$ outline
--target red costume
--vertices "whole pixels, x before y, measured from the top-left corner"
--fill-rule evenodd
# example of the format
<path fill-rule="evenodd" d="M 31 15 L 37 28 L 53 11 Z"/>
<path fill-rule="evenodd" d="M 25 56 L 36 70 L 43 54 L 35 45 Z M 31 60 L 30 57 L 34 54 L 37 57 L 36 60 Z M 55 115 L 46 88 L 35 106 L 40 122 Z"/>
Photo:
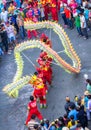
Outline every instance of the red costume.
<path fill-rule="evenodd" d="M 47 94 L 48 90 L 48 87 L 46 83 L 46 79 L 43 77 L 43 73 L 39 73 L 41 74 L 38 74 L 38 77 L 42 79 L 46 92 Z"/>
<path fill-rule="evenodd" d="M 50 85 L 51 85 L 52 75 L 52 70 L 50 66 L 42 65 L 38 68 L 37 66 L 36 69 L 40 75 L 41 72 L 43 75 L 43 76 L 49 84 Z"/>
<path fill-rule="evenodd" d="M 52 18 L 54 21 L 58 21 L 58 15 L 57 4 L 56 0 L 52 0 L 51 4 L 51 8 Z"/>
<path fill-rule="evenodd" d="M 45 108 L 46 106 L 46 90 L 45 85 L 42 79 L 42 78 L 37 75 L 33 75 L 31 78 L 29 83 L 33 85 L 34 89 L 34 90 L 33 94 L 35 98 L 40 100 L 40 107 L 44 106 Z"/>
<path fill-rule="evenodd" d="M 45 3 L 44 8 L 45 20 L 48 20 L 48 16 L 49 10 L 48 4 L 46 4 Z"/>
<path fill-rule="evenodd" d="M 40 53 L 40 58 L 42 59 L 47 56 L 47 53 L 43 51 L 43 52 Z"/>
<path fill-rule="evenodd" d="M 35 61 L 38 62 L 39 66 L 40 65 L 44 64 L 44 60 L 43 62 L 42 58 L 39 58 Z"/>
<path fill-rule="evenodd" d="M 44 67 L 43 72 L 44 76 L 49 84 L 50 85 L 51 85 L 52 77 L 52 70 L 50 66 L 48 66 L 46 70 Z"/>
<path fill-rule="evenodd" d="M 36 36 L 37 38 L 38 34 L 36 30 L 32 30 L 32 34 L 35 38 Z"/>
<path fill-rule="evenodd" d="M 40 105 L 46 105 L 46 92 L 45 87 L 44 87 L 40 89 L 36 87 L 34 87 L 34 90 L 33 94 L 36 99 L 39 98 L 40 102 Z"/>
<path fill-rule="evenodd" d="M 52 48 L 52 44 L 50 40 L 48 38 L 45 43 L 45 45 L 50 46 L 48 47 Z"/>
<path fill-rule="evenodd" d="M 37 0 L 32 2 L 33 3 L 33 7 L 38 7 L 38 1 Z"/>
<path fill-rule="evenodd" d="M 42 33 L 40 37 L 40 39 L 42 42 L 44 38 L 47 39 L 49 38 L 43 33 Z"/>
<path fill-rule="evenodd" d="M 57 1 L 58 11 L 60 11 L 60 4 L 61 4 L 60 0 Z"/>
<path fill-rule="evenodd" d="M 45 62 L 44 63 L 39 65 L 42 65 L 45 64 L 43 65 L 47 64 L 45 65 L 50 66 L 51 62 L 52 62 L 52 58 L 50 56 L 49 58 L 46 52 L 41 52 L 40 54 L 40 58 L 38 59 L 42 59 L 40 60 Z M 38 63 L 39 63 L 39 62 L 38 61 Z M 41 62 L 41 63 L 42 63 L 43 62 Z"/>
<path fill-rule="evenodd" d="M 36 115 L 39 120 L 42 120 L 43 118 L 37 107 L 37 105 L 36 100 L 29 102 L 28 107 L 29 112 L 26 120 L 26 126 L 31 119 L 31 117 L 33 114 Z"/>
<path fill-rule="evenodd" d="M 50 39 L 49 41 L 49 39 L 43 32 L 41 36 L 40 35 L 40 40 L 50 47 L 51 49 L 52 47 L 52 43 Z"/>
<path fill-rule="evenodd" d="M 32 38 L 31 33 L 31 31 L 29 30 L 27 30 L 27 35 L 28 39 L 31 39 Z"/>
<path fill-rule="evenodd" d="M 27 30 L 27 35 L 28 39 L 31 39 L 33 36 L 36 37 L 38 36 L 38 34 L 36 30 L 31 30 L 33 31 Z"/>

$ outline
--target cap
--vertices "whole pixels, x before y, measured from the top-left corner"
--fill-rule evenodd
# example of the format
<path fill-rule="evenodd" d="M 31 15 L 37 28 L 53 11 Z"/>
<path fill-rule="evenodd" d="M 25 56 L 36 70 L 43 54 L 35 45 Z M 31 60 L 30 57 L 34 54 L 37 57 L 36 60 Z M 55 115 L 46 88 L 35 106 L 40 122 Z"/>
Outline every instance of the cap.
<path fill-rule="evenodd" d="M 84 74 L 84 78 L 87 79 L 88 79 L 88 75 L 86 74 Z"/>
<path fill-rule="evenodd" d="M 63 127 L 62 130 L 69 130 L 69 128 L 67 127 Z"/>
<path fill-rule="evenodd" d="M 85 90 L 84 95 L 89 95 L 89 93 L 90 92 L 86 91 Z"/>
<path fill-rule="evenodd" d="M 56 122 L 52 122 L 51 125 L 54 125 L 55 123 Z"/>

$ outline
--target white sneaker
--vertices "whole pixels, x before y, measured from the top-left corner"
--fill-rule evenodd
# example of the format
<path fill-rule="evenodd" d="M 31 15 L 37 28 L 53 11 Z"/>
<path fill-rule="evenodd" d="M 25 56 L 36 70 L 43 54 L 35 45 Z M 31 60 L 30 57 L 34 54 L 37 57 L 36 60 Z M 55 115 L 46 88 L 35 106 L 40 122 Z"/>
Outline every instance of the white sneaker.
<path fill-rule="evenodd" d="M 11 52 L 6 53 L 9 54 L 11 54 Z"/>

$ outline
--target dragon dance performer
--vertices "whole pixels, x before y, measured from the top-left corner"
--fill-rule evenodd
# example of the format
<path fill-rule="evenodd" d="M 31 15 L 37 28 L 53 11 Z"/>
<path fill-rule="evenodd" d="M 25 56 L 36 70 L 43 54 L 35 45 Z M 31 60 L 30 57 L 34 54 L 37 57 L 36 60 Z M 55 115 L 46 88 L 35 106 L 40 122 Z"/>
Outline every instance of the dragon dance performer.
<path fill-rule="evenodd" d="M 42 33 L 40 37 L 40 41 L 43 41 L 44 38 L 48 39 L 48 36 L 43 33 Z"/>
<path fill-rule="evenodd" d="M 48 56 L 46 52 L 41 52 L 39 58 L 35 61 L 40 65 L 44 65 L 42 64 L 49 66 L 51 66 L 52 60 L 52 58 Z"/>
<path fill-rule="evenodd" d="M 47 105 L 46 100 L 46 90 L 44 82 L 43 82 L 42 78 L 39 77 L 37 72 L 36 71 L 30 80 L 30 84 L 32 84 L 34 89 L 33 94 L 36 99 L 39 99 L 40 103 L 40 108 L 44 108 L 42 107 L 46 108 L 47 107 L 46 103 Z"/>
<path fill-rule="evenodd" d="M 45 44 L 46 45 L 51 48 L 52 48 L 52 45 L 50 40 L 45 38 L 44 37 L 43 41 Z"/>
<path fill-rule="evenodd" d="M 33 96 L 30 96 L 30 102 L 28 104 L 28 115 L 26 121 L 26 125 L 28 125 L 28 123 L 31 119 L 32 114 L 33 115 L 37 115 L 35 116 L 40 120 L 44 119 L 43 118 L 42 114 L 40 113 L 37 107 L 37 103 Z"/>
<path fill-rule="evenodd" d="M 43 71 L 37 67 L 36 66 L 37 73 L 38 71 L 38 77 L 41 78 L 44 84 L 45 90 L 46 88 L 46 94 L 48 91 L 47 81 L 46 78 L 44 76 Z M 46 63 L 45 60 L 44 62 L 42 58 L 38 58 L 37 61 L 40 66 Z M 48 63 L 49 65 L 49 62 Z M 37 69 L 38 69 L 39 70 L 37 70 Z"/>
<path fill-rule="evenodd" d="M 44 42 L 45 44 L 51 48 L 52 48 L 52 43 L 50 39 L 49 41 L 49 39 L 43 32 L 40 37 L 40 41 Z"/>
<path fill-rule="evenodd" d="M 49 55 L 45 52 L 41 52 L 40 55 L 39 59 L 40 59 L 41 59 L 46 65 L 51 66 L 52 60 L 52 58 L 48 56 Z M 38 61 L 39 64 L 39 60 Z"/>
<path fill-rule="evenodd" d="M 47 95 L 48 92 L 48 87 L 46 81 L 46 80 L 43 75 L 43 73 L 40 73 L 39 72 L 38 77 L 42 79 L 45 89 Z"/>
<path fill-rule="evenodd" d="M 36 99 L 39 99 L 40 103 L 40 108 L 46 108 L 47 107 L 46 103 L 47 105 L 46 98 L 46 91 L 43 83 L 41 83 L 36 86 L 34 86 L 34 90 L 33 94 Z"/>
<path fill-rule="evenodd" d="M 40 76 L 43 76 L 41 77 L 44 82 L 46 90 L 46 92 L 48 92 L 48 88 L 46 84 L 47 84 L 48 81 L 49 85 L 51 85 L 52 75 L 52 67 L 51 69 L 52 58 L 48 57 L 47 53 L 45 52 L 41 52 L 40 56 L 37 60 L 37 61 L 40 66 L 41 67 L 37 67 L 36 69 Z"/>
<path fill-rule="evenodd" d="M 39 66 L 41 67 L 36 67 L 36 69 L 39 74 L 42 73 L 44 78 L 45 78 L 49 85 L 51 85 L 52 81 L 52 70 L 50 66 L 43 64 L 41 65 Z"/>
<path fill-rule="evenodd" d="M 58 0 L 57 3 L 58 13 L 60 10 L 60 8 L 61 0 Z"/>
<path fill-rule="evenodd" d="M 37 61 L 39 64 L 39 65 L 44 62 L 44 64 L 49 65 L 47 66 L 51 66 L 52 60 L 52 58 L 48 56 L 47 52 L 41 51 L 40 55 Z M 45 43 L 48 47 L 52 48 L 52 43 L 50 39 L 49 41 L 49 39 L 43 32 L 40 38 L 41 41 Z"/>
<path fill-rule="evenodd" d="M 36 67 L 36 69 L 38 73 L 43 75 L 43 77 L 46 81 L 47 83 L 48 81 L 49 85 L 51 85 L 52 75 L 52 70 L 51 66 L 52 58 L 48 56 L 47 52 L 43 52 L 43 50 L 40 54 L 40 56 L 37 60 L 37 61 L 40 66 L 41 67 Z M 48 38 L 43 32 L 40 38 L 40 40 L 44 42 L 46 44 L 47 41 L 47 45 L 50 47 L 52 47 L 52 43 L 51 42 Z"/>
<path fill-rule="evenodd" d="M 56 0 L 52 0 L 51 3 L 51 7 L 52 19 L 54 21 L 58 21 L 58 15 L 57 4 Z"/>
<path fill-rule="evenodd" d="M 44 6 L 44 8 L 45 20 L 49 20 L 48 19 L 49 8 L 48 4 L 45 3 L 43 6 Z"/>
<path fill-rule="evenodd" d="M 43 32 L 40 38 L 40 42 L 41 41 L 46 45 L 51 48 L 52 48 L 52 43 L 50 39 L 49 41 L 49 39 Z M 46 61 L 46 66 L 47 64 L 47 63 L 51 63 L 52 62 L 52 58 L 48 56 L 47 52 L 43 52 L 43 50 L 40 54 L 40 58 L 44 61 Z"/>
<path fill-rule="evenodd" d="M 47 94 L 48 90 L 48 87 L 46 83 L 46 79 L 44 78 L 43 73 L 41 73 L 35 72 L 35 74 L 41 83 L 43 83 L 43 85 L 45 89 L 44 90 L 44 95 L 46 91 Z M 38 81 L 37 80 L 37 82 L 38 82 Z M 38 85 L 38 87 L 39 87 L 39 86 Z M 40 85 L 40 87 L 41 87 L 41 86 Z"/>

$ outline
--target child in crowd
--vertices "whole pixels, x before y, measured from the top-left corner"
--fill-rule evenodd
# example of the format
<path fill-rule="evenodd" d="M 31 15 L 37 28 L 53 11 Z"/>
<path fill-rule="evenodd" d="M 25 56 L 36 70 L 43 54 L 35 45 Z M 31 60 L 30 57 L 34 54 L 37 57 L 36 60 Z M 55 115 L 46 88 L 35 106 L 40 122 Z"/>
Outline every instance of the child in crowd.
<path fill-rule="evenodd" d="M 81 26 L 80 17 L 78 13 L 75 17 L 75 25 L 79 36 L 83 36 L 81 29 Z"/>
<path fill-rule="evenodd" d="M 45 20 L 45 15 L 43 6 L 40 6 L 40 20 L 43 21 Z"/>

